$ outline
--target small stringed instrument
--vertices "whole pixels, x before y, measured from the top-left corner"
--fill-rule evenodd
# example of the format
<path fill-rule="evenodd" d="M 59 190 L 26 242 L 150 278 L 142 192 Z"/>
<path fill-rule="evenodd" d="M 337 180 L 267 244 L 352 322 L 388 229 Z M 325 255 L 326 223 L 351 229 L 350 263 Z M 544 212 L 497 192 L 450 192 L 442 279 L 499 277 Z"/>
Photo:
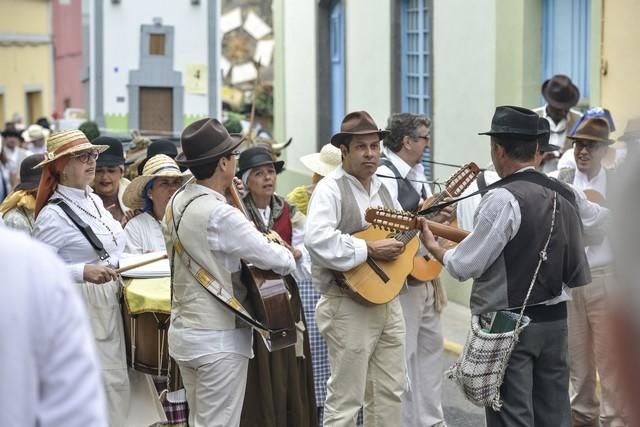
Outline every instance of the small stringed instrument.
<path fill-rule="evenodd" d="M 354 237 L 366 240 L 379 240 L 392 237 L 405 245 L 404 251 L 397 259 L 390 261 L 375 260 L 370 257 L 362 264 L 346 272 L 334 272 L 336 279 L 341 286 L 349 291 L 355 300 L 364 304 L 384 304 L 396 297 L 400 291 L 413 267 L 413 261 L 419 247 L 419 242 L 416 236 L 418 232 L 412 224 L 411 220 L 407 220 L 407 213 L 403 211 L 398 211 L 381 208 L 369 208 L 365 213 L 365 219 L 374 226 L 354 234 Z M 459 229 L 429 221 L 429 225 L 434 234 L 455 241 L 463 238 L 467 233 Z"/>
<path fill-rule="evenodd" d="M 606 198 L 599 192 L 595 190 L 589 189 L 588 189 L 583 190 L 583 191 L 587 199 L 588 200 L 599 205 L 603 207 L 606 207 Z"/>
<path fill-rule="evenodd" d="M 261 334 L 267 348 L 270 352 L 296 345 L 297 336 L 294 317 L 290 302 L 289 286 L 293 290 L 297 285 L 294 278 L 289 275 L 283 277 L 271 271 L 262 270 L 242 260 L 241 265 L 241 280 L 248 290 L 249 309 L 254 317 L 271 331 L 268 336 Z M 229 192 L 236 207 L 250 220 L 249 216 L 233 184 L 229 188 Z M 264 235 L 269 240 L 277 243 L 286 244 L 275 231 Z"/>
<path fill-rule="evenodd" d="M 433 206 L 442 202 L 448 197 L 455 198 L 460 196 L 464 191 L 476 178 L 480 172 L 480 168 L 475 163 L 471 162 L 460 169 L 445 183 L 445 190 L 426 201 L 421 208 L 421 210 Z M 438 277 L 443 267 L 437 260 L 421 256 L 417 256 L 414 261 L 414 265 L 410 275 L 417 280 L 422 281 L 430 281 Z M 451 227 L 457 227 L 457 221 L 454 219 L 451 223 Z M 438 213 L 434 213 L 426 216 L 427 219 L 432 218 Z"/>

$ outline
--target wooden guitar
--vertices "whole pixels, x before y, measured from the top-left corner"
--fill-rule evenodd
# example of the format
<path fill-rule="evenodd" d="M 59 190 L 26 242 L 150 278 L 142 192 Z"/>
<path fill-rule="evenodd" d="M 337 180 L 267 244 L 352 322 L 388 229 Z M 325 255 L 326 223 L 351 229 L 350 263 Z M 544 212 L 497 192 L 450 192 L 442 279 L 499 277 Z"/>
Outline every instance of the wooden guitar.
<path fill-rule="evenodd" d="M 346 272 L 334 272 L 336 279 L 341 286 L 349 291 L 355 300 L 364 304 L 384 304 L 396 297 L 400 291 L 413 267 L 413 261 L 419 247 L 417 232 L 406 212 L 377 208 L 368 208 L 364 218 L 374 226 L 354 234 L 354 237 L 366 240 L 379 240 L 392 237 L 405 245 L 404 251 L 397 259 L 390 261 L 375 260 L 370 257 L 362 264 Z M 434 234 L 455 241 L 461 240 L 467 233 L 459 229 L 429 221 L 429 226 Z"/>
<path fill-rule="evenodd" d="M 480 172 L 479 168 L 475 163 L 471 162 L 460 169 L 445 183 L 445 190 L 427 200 L 421 208 L 421 210 L 440 203 L 447 197 L 455 198 L 460 196 L 463 192 L 476 178 Z M 443 267 L 437 260 L 419 256 L 415 258 L 413 268 L 410 275 L 417 280 L 422 281 L 429 281 L 438 277 Z M 450 225 L 457 228 L 457 222 L 454 218 Z M 436 215 L 436 213 L 426 216 L 429 219 Z"/>
<path fill-rule="evenodd" d="M 267 348 L 270 352 L 296 345 L 297 336 L 293 311 L 291 306 L 289 289 L 297 293 L 297 285 L 294 278 L 289 275 L 283 277 L 271 271 L 264 271 L 242 260 L 241 280 L 248 290 L 249 310 L 256 320 L 268 328 L 270 332 L 268 335 L 260 334 Z M 251 220 L 236 190 L 233 185 L 228 189 L 235 206 L 243 212 L 247 218 Z M 283 244 L 281 237 L 274 232 L 270 232 L 264 235 L 268 240 Z"/>

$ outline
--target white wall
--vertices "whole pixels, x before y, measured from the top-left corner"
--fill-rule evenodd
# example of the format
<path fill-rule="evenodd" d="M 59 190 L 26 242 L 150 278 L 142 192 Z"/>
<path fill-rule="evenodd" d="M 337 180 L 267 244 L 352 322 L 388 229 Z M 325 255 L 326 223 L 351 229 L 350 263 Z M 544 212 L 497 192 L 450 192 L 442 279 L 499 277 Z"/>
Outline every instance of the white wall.
<path fill-rule="evenodd" d="M 346 112 L 365 110 L 371 114 L 380 128 L 384 127 L 390 114 L 391 100 L 390 62 L 391 54 L 391 6 L 389 0 L 345 0 L 345 11 L 346 79 L 345 85 L 346 97 Z M 393 65 L 399 67 L 400 63 Z"/>
<path fill-rule="evenodd" d="M 490 161 L 488 137 L 476 134 L 488 130 L 495 107 L 496 85 L 495 77 L 496 67 L 496 8 L 494 0 L 469 1 L 465 0 L 434 1 L 434 129 L 435 159 L 443 162 L 454 163 L 465 163 L 474 161 L 483 167 Z M 445 179 L 455 171 L 449 167 L 435 166 L 435 178 Z"/>
<path fill-rule="evenodd" d="M 174 56 L 173 69 L 183 73 L 183 86 L 185 77 L 185 65 L 190 64 L 208 64 L 207 1 L 202 1 L 198 6 L 193 6 L 190 1 L 162 0 L 136 0 L 134 1 L 123 1 L 118 4 L 113 4 L 109 1 L 104 1 L 104 110 L 105 114 L 127 114 L 129 102 L 127 85 L 130 70 L 139 69 L 141 25 L 153 25 L 153 17 L 161 17 L 163 26 L 174 26 Z M 203 95 L 192 95 L 185 92 L 184 101 L 184 115 L 208 115 L 207 97 Z M 116 103 L 116 97 L 124 97 L 126 102 Z"/>

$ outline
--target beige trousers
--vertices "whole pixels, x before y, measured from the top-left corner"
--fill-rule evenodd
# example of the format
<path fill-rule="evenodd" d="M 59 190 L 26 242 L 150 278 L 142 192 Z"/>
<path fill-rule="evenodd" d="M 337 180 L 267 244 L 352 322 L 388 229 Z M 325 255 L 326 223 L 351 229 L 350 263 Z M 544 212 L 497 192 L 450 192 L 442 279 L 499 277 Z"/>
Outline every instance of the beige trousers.
<path fill-rule="evenodd" d="M 409 390 L 402 398 L 402 409 L 403 427 L 429 427 L 444 421 L 442 405 L 442 394 L 444 345 L 440 312 L 436 311 L 434 304 L 434 286 L 429 282 L 413 282 L 399 296 L 404 315 L 406 330 L 406 356 L 410 385 Z"/>
<path fill-rule="evenodd" d="M 612 360 L 609 356 L 611 348 L 609 340 L 610 334 L 607 309 L 609 300 L 607 294 L 613 288 L 613 273 L 602 269 L 592 269 L 592 283 L 572 290 L 572 300 L 568 302 L 568 323 L 569 331 L 568 338 L 570 362 L 571 399 L 572 417 L 576 427 L 590 426 L 617 427 L 625 425 L 613 401 L 616 390 Z M 601 398 L 599 402 L 596 392 L 596 371 L 600 378 Z"/>
<path fill-rule="evenodd" d="M 368 427 L 388 427 L 401 425 L 401 399 L 406 387 L 406 372 L 404 343 L 405 337 L 405 325 L 401 307 L 397 298 L 387 304 L 366 306 L 352 300 L 343 290 L 334 286 L 321 296 L 316 308 L 316 318 L 318 329 L 327 342 L 331 372 L 327 385 L 327 396 L 324 408 L 324 427 L 346 427 L 355 426 L 359 409 L 364 403 L 364 424 Z"/>
<path fill-rule="evenodd" d="M 249 358 L 235 353 L 219 353 L 188 361 L 178 361 L 190 411 L 189 418 L 189 427 L 232 427 L 239 426 L 246 387 Z"/>

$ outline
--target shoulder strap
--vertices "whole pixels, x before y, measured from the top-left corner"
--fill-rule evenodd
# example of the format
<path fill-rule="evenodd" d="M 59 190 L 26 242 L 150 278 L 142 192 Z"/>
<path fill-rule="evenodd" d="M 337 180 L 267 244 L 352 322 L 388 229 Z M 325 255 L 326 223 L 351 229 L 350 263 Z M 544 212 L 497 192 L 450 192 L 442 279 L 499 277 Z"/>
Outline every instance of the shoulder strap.
<path fill-rule="evenodd" d="M 90 227 L 73 211 L 65 201 L 59 198 L 54 198 L 47 203 L 54 205 L 58 205 L 85 237 L 98 254 L 101 261 L 107 260 L 110 256 L 106 251 L 103 244 Z"/>
<path fill-rule="evenodd" d="M 483 191 L 486 189 L 487 185 L 484 171 L 481 171 L 477 178 L 477 183 L 478 189 L 479 191 Z"/>

